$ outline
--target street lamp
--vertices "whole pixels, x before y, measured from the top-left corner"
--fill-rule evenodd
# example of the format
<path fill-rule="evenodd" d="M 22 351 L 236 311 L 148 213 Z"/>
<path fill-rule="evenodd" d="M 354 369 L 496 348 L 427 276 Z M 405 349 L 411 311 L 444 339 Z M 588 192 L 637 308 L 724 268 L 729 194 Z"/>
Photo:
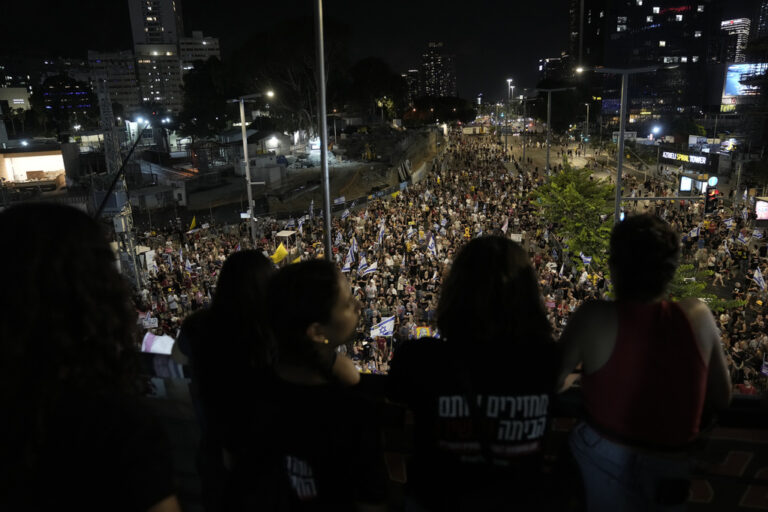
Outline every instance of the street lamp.
<path fill-rule="evenodd" d="M 548 176 L 550 172 L 550 150 L 551 128 L 551 107 L 552 93 L 575 89 L 575 87 L 564 87 L 566 88 L 543 89 L 537 89 L 537 91 L 542 92 L 548 92 L 547 115 L 547 125 L 546 148 L 546 171 Z"/>
<path fill-rule="evenodd" d="M 253 209 L 252 186 L 258 184 L 263 186 L 264 182 L 251 182 L 250 165 L 248 151 L 248 144 L 246 131 L 245 110 L 244 106 L 246 101 L 251 100 L 251 101 L 264 96 L 273 97 L 274 91 L 268 91 L 265 93 L 256 93 L 242 96 L 237 99 L 229 100 L 230 103 L 239 103 L 239 109 L 241 125 L 241 135 L 243 144 L 243 148 L 245 167 L 245 175 L 248 204 L 249 224 L 250 228 L 251 238 L 255 248 L 257 238 L 256 233 L 256 227 Z"/>
<path fill-rule="evenodd" d="M 583 139 L 584 139 L 588 138 L 589 134 L 588 129 L 589 131 L 589 122 L 590 104 L 588 103 L 583 104 L 587 107 L 586 114 L 586 119 L 584 128 L 583 133 Z M 586 146 L 585 148 L 585 156 L 586 154 Z"/>
<path fill-rule="evenodd" d="M 509 113 L 510 101 L 511 97 L 511 93 L 514 89 L 514 86 L 512 85 L 513 79 L 511 78 L 506 79 L 508 87 L 507 91 L 508 93 L 506 114 L 505 118 L 504 137 L 505 159 L 508 149 L 508 135 Z"/>
<path fill-rule="evenodd" d="M 621 98 L 619 120 L 619 130 L 616 185 L 616 195 L 614 217 L 614 224 L 620 223 L 621 195 L 621 182 L 625 143 L 624 139 L 625 135 L 625 124 L 624 120 L 626 116 L 628 89 L 628 76 L 632 74 L 644 73 L 657 71 L 660 66 L 647 66 L 649 67 L 622 69 L 624 68 L 590 68 L 578 67 L 576 70 L 578 74 L 588 70 L 604 74 L 614 74 L 621 75 Z"/>

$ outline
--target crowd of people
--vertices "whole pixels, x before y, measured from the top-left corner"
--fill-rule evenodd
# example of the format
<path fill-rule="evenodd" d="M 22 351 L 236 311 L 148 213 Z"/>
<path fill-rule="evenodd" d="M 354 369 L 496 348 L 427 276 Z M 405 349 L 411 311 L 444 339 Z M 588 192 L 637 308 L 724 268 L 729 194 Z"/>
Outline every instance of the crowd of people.
<path fill-rule="evenodd" d="M 361 372 L 386 372 L 393 345 L 403 340 L 434 333 L 437 301 L 442 280 L 457 250 L 471 239 L 482 234 L 499 234 L 522 242 L 538 272 L 545 306 L 556 334 L 562 331 L 570 316 L 584 300 L 605 297 L 610 285 L 604 271 L 576 262 L 564 252 L 562 236 L 542 219 L 530 194 L 547 178 L 530 157 L 524 162 L 517 151 L 505 151 L 495 138 L 488 136 L 463 137 L 454 133 L 424 179 L 391 197 L 375 199 L 332 218 L 333 261 L 351 278 L 353 293 L 363 305 L 357 340 L 342 349 L 354 357 Z M 764 329 L 767 297 L 754 278 L 757 268 L 764 275 L 767 261 L 757 249 L 763 232 L 755 229 L 746 206 L 734 212 L 721 206 L 714 214 L 704 215 L 703 201 L 639 200 L 625 207 L 629 214 L 652 213 L 667 221 L 683 235 L 683 262 L 706 273 L 708 292 L 741 302 L 717 316 L 732 375 L 741 392 L 752 393 L 768 389 L 768 381 L 761 371 L 768 344 Z M 181 232 L 170 231 L 147 238 L 144 242 L 154 250 L 154 267 L 145 274 L 146 286 L 141 290 L 140 311 L 159 317 L 158 330 L 175 337 L 186 313 L 208 305 L 221 265 L 228 255 L 240 249 L 252 247 L 246 225 Z M 259 219 L 257 249 L 272 256 L 282 244 L 291 251 L 278 264 L 322 256 L 322 218 L 318 209 L 297 220 Z M 677 182 L 648 172 L 625 175 L 626 197 L 677 197 Z M 394 315 L 393 336 L 387 340 L 369 335 L 373 326 Z M 585 151 L 562 140 L 552 152 L 563 158 Z M 291 239 L 275 236 L 288 225 L 297 232 Z"/>
<path fill-rule="evenodd" d="M 117 272 L 107 240 L 97 223 L 78 210 L 56 205 L 22 205 L 0 213 L 0 233 L 17 242 L 24 265 L 0 292 L 8 306 L 0 318 L 1 433 L 0 506 L 36 510 L 76 504 L 85 509 L 177 511 L 168 441 L 138 400 L 147 391 L 138 373 L 136 347 L 141 330 L 170 335 L 190 364 L 192 400 L 201 431 L 198 465 L 207 510 L 385 510 L 392 505 L 381 434 L 386 428 L 413 433 L 403 504 L 407 510 L 476 510 L 517 506 L 524 510 L 570 510 L 574 498 L 544 456 L 555 395 L 581 379 L 586 418 L 570 432 L 569 450 L 579 467 L 587 510 L 676 510 L 688 499 L 690 449 L 707 411 L 728 407 L 733 379 L 742 392 L 761 369 L 765 349 L 763 259 L 750 238 L 760 238 L 747 213 L 727 218 L 724 210 L 705 216 L 698 203 L 639 201 L 611 233 L 608 276 L 564 252 L 562 236 L 542 219 L 531 195 L 547 178 L 531 161 L 522 162 L 491 138 L 452 136 L 425 176 L 403 190 L 333 218 L 333 258 L 323 258 L 322 224 L 316 211 L 290 221 L 260 220 L 260 240 L 251 245 L 247 225 L 150 234 L 146 237 L 140 288 L 133 297 Z M 716 317 L 700 299 L 668 300 L 667 292 L 680 262 L 692 264 L 724 296 L 738 300 Z M 626 182 L 633 196 L 672 194 L 668 184 L 657 178 Z M 16 255 L 6 252 L 1 259 L 10 268 Z M 57 492 L 35 493 L 40 484 Z M 77 479 L 93 482 L 85 491 Z"/>

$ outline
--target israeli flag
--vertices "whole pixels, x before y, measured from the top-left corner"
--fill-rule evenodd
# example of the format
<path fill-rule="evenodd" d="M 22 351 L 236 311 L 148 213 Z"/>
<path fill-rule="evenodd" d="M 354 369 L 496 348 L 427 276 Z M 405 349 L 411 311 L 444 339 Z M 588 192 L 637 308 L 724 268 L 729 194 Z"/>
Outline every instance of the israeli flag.
<path fill-rule="evenodd" d="M 343 239 L 343 237 L 341 231 L 338 231 L 334 240 L 334 245 L 338 246 L 339 245 L 342 243 Z"/>
<path fill-rule="evenodd" d="M 185 265 L 185 269 L 187 272 L 191 272 L 192 270 L 192 266 L 189 260 L 190 259 L 187 259 Z"/>
<path fill-rule="evenodd" d="M 437 252 L 436 247 L 435 240 L 434 236 L 431 236 L 427 246 L 428 251 L 435 257 L 437 257 Z"/>
<path fill-rule="evenodd" d="M 345 209 L 342 214 L 341 217 L 342 221 L 343 220 L 349 217 L 350 214 L 349 209 Z"/>
<path fill-rule="evenodd" d="M 753 279 L 762 291 L 766 290 L 765 289 L 765 282 L 763 276 L 759 267 L 755 270 Z"/>
<path fill-rule="evenodd" d="M 590 256 L 586 256 L 582 253 L 580 253 L 580 257 L 584 265 L 590 265 L 592 261 L 592 257 Z"/>
<path fill-rule="evenodd" d="M 368 266 L 365 256 L 361 256 L 361 258 L 358 267 L 358 272 L 363 272 Z"/>
<path fill-rule="evenodd" d="M 356 239 L 353 235 L 350 246 L 350 250 L 357 254 L 358 251 L 358 246 L 356 240 Z"/>
<path fill-rule="evenodd" d="M 389 337 L 393 335 L 395 323 L 395 316 L 391 316 L 382 320 L 381 322 L 373 326 L 370 332 L 371 337 Z"/>
<path fill-rule="evenodd" d="M 407 232 L 407 236 L 409 239 L 413 237 L 413 236 L 416 232 L 414 228 L 410 226 Z"/>
<path fill-rule="evenodd" d="M 378 240 L 378 244 L 381 245 L 383 241 L 384 237 L 385 229 L 385 224 L 382 222 L 379 233 Z"/>
<path fill-rule="evenodd" d="M 732 218 L 728 218 L 723 221 L 725 225 L 728 229 L 731 229 L 733 227 L 734 223 L 734 219 Z"/>
<path fill-rule="evenodd" d="M 355 261 L 355 257 L 351 247 L 350 247 L 348 251 L 347 258 L 350 262 Z"/>
<path fill-rule="evenodd" d="M 743 233 L 739 233 L 737 240 L 741 243 L 743 244 L 747 244 L 748 242 L 748 240 Z"/>
<path fill-rule="evenodd" d="M 351 254 L 348 254 L 343 267 L 342 266 L 341 272 L 350 272 L 351 270 L 351 264 L 353 260 L 351 257 Z"/>
<path fill-rule="evenodd" d="M 561 278 L 564 274 L 564 262 L 561 266 L 559 273 L 559 275 Z"/>
<path fill-rule="evenodd" d="M 362 274 L 363 276 L 371 274 L 374 272 L 376 272 L 378 269 L 377 262 L 375 262 L 367 268 Z"/>
<path fill-rule="evenodd" d="M 756 228 L 756 229 L 753 230 L 752 238 L 753 237 L 757 239 L 762 239 L 763 237 L 764 236 L 762 231 Z"/>
<path fill-rule="evenodd" d="M 747 220 L 748 218 L 748 212 L 747 208 L 744 208 L 742 211 L 742 216 L 743 220 Z"/>
<path fill-rule="evenodd" d="M 689 232 L 688 236 L 692 238 L 694 237 L 698 237 L 700 233 L 700 229 L 698 226 L 694 228 Z"/>
<path fill-rule="evenodd" d="M 181 246 L 179 250 L 179 255 L 180 261 L 183 261 L 183 252 Z"/>
<path fill-rule="evenodd" d="M 304 220 L 302 217 L 298 222 L 298 231 L 303 234 L 303 228 Z"/>
<path fill-rule="evenodd" d="M 159 271 L 157 270 L 159 270 L 156 262 L 153 262 L 153 270 L 155 274 Z"/>
<path fill-rule="evenodd" d="M 291 228 L 295 227 L 295 220 L 291 218 L 291 219 L 288 220 L 284 227 L 287 229 L 287 228 Z"/>
<path fill-rule="evenodd" d="M 447 219 L 443 218 L 442 219 L 440 223 L 440 225 L 444 227 L 448 222 Z"/>

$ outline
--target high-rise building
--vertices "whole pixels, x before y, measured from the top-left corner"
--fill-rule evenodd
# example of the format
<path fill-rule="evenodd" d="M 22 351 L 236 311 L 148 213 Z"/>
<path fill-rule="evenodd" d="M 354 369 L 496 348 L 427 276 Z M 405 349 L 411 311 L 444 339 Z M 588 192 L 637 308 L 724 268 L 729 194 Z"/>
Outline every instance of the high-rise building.
<path fill-rule="evenodd" d="M 723 81 L 723 69 L 718 56 L 718 46 L 720 39 L 719 1 L 715 0 L 695 0 L 682 6 L 678 0 L 629 0 L 620 2 L 607 0 L 572 0 L 571 13 L 578 18 L 572 19 L 571 27 L 579 27 L 571 39 L 578 53 L 574 55 L 575 65 L 625 68 L 651 66 L 667 66 L 656 72 L 633 75 L 630 80 L 630 121 L 666 114 L 699 112 L 703 107 L 719 104 Z M 619 79 L 606 75 L 603 84 L 603 110 L 617 111 L 620 94 Z"/>
<path fill-rule="evenodd" d="M 749 38 L 751 23 L 748 18 L 740 18 L 736 19 L 726 20 L 721 22 L 721 30 L 726 34 L 725 39 L 725 61 L 732 63 L 741 63 L 746 61 L 745 52 Z"/>
<path fill-rule="evenodd" d="M 454 61 L 453 56 L 449 55 L 443 53 L 443 42 L 429 42 L 426 50 L 422 56 L 422 62 L 420 72 L 420 95 L 431 97 L 453 97 L 457 96 L 456 89 L 456 78 Z"/>
<path fill-rule="evenodd" d="M 91 70 L 91 79 L 94 83 L 98 80 L 106 80 L 111 102 L 122 105 L 127 115 L 131 115 L 139 109 L 142 103 L 139 94 L 139 88 L 136 69 L 136 60 L 132 51 L 127 50 L 116 52 L 106 52 L 88 51 L 88 60 Z"/>
<path fill-rule="evenodd" d="M 201 31 L 192 31 L 192 37 L 183 37 L 179 39 L 179 51 L 182 64 L 182 71 L 185 73 L 193 69 L 195 61 L 206 61 L 212 57 L 220 59 L 220 52 L 219 39 L 212 37 L 205 37 Z"/>
<path fill-rule="evenodd" d="M 758 38 L 768 36 L 768 0 L 762 0 L 759 6 L 757 14 L 757 25 L 756 30 L 753 30 L 754 37 Z"/>
<path fill-rule="evenodd" d="M 563 53 L 558 57 L 540 59 L 538 68 L 539 74 L 539 81 L 562 81 L 568 78 L 572 73 L 570 61 L 570 57 L 567 53 Z"/>
<path fill-rule="evenodd" d="M 181 12 L 181 0 L 128 0 L 133 41 L 134 45 L 141 44 L 153 45 L 158 44 L 169 44 L 176 45 L 183 34 L 183 26 Z"/>
<path fill-rule="evenodd" d="M 419 69 L 410 69 L 406 72 L 401 75 L 405 81 L 407 89 L 407 100 L 409 105 L 413 105 L 416 98 L 420 96 L 419 87 Z"/>
<path fill-rule="evenodd" d="M 182 78 L 181 80 L 182 64 L 180 53 L 180 40 L 183 33 L 183 26 L 181 18 L 181 0 L 129 0 L 129 8 L 141 102 L 145 104 L 158 104 L 175 114 L 181 110 L 183 101 Z"/>

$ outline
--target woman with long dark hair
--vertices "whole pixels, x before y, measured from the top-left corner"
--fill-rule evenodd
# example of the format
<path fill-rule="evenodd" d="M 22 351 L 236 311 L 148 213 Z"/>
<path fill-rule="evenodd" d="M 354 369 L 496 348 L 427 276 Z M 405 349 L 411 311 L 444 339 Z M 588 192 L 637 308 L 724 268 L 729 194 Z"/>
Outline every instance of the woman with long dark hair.
<path fill-rule="evenodd" d="M 129 288 L 117 270 L 116 257 L 98 224 L 75 208 L 51 204 L 31 204 L 12 207 L 0 213 L 0 237 L 6 243 L 0 254 L 0 267 L 5 271 L 0 293 L 0 415 L 0 510 L 67 510 L 178 511 L 178 503 L 173 493 L 170 449 L 163 433 L 137 402 L 139 390 L 135 366 L 137 314 L 131 303 Z"/>
<path fill-rule="evenodd" d="M 373 405 L 352 386 L 361 379 L 351 360 L 337 353 L 336 349 L 351 339 L 358 324 L 360 307 L 347 280 L 330 261 L 314 260 L 287 266 L 277 272 L 269 286 L 269 319 L 278 347 L 274 381 L 268 388 L 270 406 L 264 412 L 271 420 L 268 434 L 259 440 L 269 446 L 277 461 L 278 479 L 273 489 L 285 489 L 285 510 L 375 510 L 386 500 L 386 478 Z"/>
<path fill-rule="evenodd" d="M 458 254 L 443 285 L 437 312 L 440 339 L 420 339 L 405 341 L 396 349 L 388 378 L 389 398 L 408 406 L 414 416 L 414 452 L 408 467 L 407 502 L 416 510 L 500 510 L 529 505 L 538 509 L 542 503 L 538 490 L 542 484 L 542 444 L 547 427 L 556 380 L 557 354 L 551 338 L 551 330 L 541 299 L 535 272 L 522 248 L 516 243 L 502 237 L 488 236 L 473 239 Z"/>

